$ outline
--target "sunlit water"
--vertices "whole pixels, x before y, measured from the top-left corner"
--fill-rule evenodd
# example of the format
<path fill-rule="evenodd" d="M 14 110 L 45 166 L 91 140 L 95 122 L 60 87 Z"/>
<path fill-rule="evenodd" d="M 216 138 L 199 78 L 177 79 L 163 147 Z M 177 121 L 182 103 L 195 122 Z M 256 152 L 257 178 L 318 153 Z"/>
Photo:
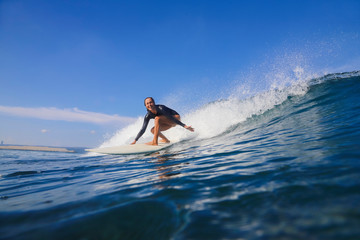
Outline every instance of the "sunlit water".
<path fill-rule="evenodd" d="M 178 127 L 169 131 L 170 138 L 174 140 L 174 145 L 157 153 L 125 156 L 88 154 L 83 152 L 73 153 L 55 153 L 0 150 L 0 239 L 321 239 L 360 239 L 360 75 L 358 71 L 352 73 L 336 74 L 262 92 L 245 99 L 231 97 L 208 104 L 183 118 L 197 129 L 194 135 Z M 136 123 L 120 131 L 102 145 L 107 146 L 125 143 L 138 132 L 141 119 Z"/>

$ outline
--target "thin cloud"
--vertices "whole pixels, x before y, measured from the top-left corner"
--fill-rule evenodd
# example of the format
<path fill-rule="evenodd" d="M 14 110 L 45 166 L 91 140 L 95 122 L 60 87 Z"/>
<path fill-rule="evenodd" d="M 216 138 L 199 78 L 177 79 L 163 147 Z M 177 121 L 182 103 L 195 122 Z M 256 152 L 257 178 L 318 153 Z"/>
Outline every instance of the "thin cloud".
<path fill-rule="evenodd" d="M 48 108 L 42 107 L 36 108 L 14 107 L 4 106 L 0 106 L 0 113 L 14 116 L 32 118 L 47 120 L 67 121 L 72 122 L 84 122 L 96 124 L 128 124 L 133 122 L 137 119 L 134 118 L 118 116 L 119 115 L 111 115 L 100 113 L 84 111 L 77 108 L 65 109 L 60 109 L 52 107 Z"/>

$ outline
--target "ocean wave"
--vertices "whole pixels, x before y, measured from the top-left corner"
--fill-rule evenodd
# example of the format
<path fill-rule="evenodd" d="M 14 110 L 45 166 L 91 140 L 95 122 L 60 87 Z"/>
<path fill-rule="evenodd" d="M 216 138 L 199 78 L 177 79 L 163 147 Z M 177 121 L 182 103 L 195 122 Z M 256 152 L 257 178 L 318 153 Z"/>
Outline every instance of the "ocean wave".
<path fill-rule="evenodd" d="M 301 96 L 305 96 L 312 87 L 322 84 L 329 84 L 333 81 L 345 80 L 353 78 L 358 78 L 360 75 L 360 71 L 329 74 L 315 78 L 305 78 L 312 75 L 304 75 L 298 68 L 296 78 L 292 79 L 283 76 L 286 80 L 282 81 L 276 80 L 276 84 L 272 84 L 268 90 L 258 92 L 244 99 L 242 94 L 236 95 L 237 90 L 227 98 L 223 98 L 208 103 L 193 111 L 183 114 L 182 121 L 195 128 L 195 133 L 190 133 L 178 127 L 171 129 L 166 132 L 166 136 L 174 142 L 178 142 L 191 139 L 202 139 L 211 138 L 223 134 L 241 123 L 256 116 L 259 116 L 294 97 Z M 118 131 L 110 138 L 105 141 L 100 147 L 107 147 L 124 144 L 129 144 L 133 140 L 140 129 L 142 124 L 143 118 L 139 117 L 136 122 Z M 153 135 L 147 130 L 142 139 L 143 142 L 150 141 Z"/>

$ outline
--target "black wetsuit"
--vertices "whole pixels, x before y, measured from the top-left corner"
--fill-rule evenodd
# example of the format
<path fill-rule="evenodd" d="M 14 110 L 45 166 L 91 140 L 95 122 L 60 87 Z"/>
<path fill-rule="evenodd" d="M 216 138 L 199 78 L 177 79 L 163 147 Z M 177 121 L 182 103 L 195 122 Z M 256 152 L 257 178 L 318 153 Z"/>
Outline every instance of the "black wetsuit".
<path fill-rule="evenodd" d="M 157 113 L 157 114 L 152 113 L 151 111 L 147 110 L 147 114 L 145 115 L 143 125 L 141 129 L 135 139 L 137 141 L 144 133 L 148 125 L 150 119 L 154 119 L 156 116 L 160 116 L 164 115 L 165 116 L 175 123 L 183 127 L 186 125 L 182 123 L 182 122 L 175 118 L 174 115 L 180 115 L 174 110 L 169 108 L 164 105 L 155 105 L 155 106 Z"/>

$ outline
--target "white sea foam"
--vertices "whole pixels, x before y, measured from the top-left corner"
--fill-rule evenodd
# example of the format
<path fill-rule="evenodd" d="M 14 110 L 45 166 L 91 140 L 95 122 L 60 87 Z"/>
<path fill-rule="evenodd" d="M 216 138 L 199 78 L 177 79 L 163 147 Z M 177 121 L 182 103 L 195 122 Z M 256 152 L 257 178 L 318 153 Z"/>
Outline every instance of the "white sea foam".
<path fill-rule="evenodd" d="M 222 99 L 206 104 L 195 110 L 182 114 L 182 122 L 195 128 L 195 132 L 193 133 L 178 126 L 163 133 L 172 141 L 177 142 L 185 139 L 196 138 L 200 139 L 209 138 L 219 135 L 224 132 L 230 127 L 242 122 L 255 115 L 261 114 L 277 105 L 281 104 L 290 96 L 303 95 L 307 92 L 310 78 L 309 75 L 305 75 L 305 71 L 300 67 L 295 67 L 291 74 L 292 78 L 285 74 L 275 74 L 271 85 L 269 83 L 270 89 L 258 92 L 244 99 L 242 93 L 235 85 L 234 90 L 226 99 Z M 143 117 L 139 117 L 136 122 L 118 131 L 109 139 L 102 144 L 101 147 L 106 147 L 131 143 L 141 128 L 143 121 Z M 144 142 L 151 141 L 152 137 L 150 130 L 153 126 L 153 121 L 150 121 L 149 125 L 145 133 L 138 142 Z"/>

